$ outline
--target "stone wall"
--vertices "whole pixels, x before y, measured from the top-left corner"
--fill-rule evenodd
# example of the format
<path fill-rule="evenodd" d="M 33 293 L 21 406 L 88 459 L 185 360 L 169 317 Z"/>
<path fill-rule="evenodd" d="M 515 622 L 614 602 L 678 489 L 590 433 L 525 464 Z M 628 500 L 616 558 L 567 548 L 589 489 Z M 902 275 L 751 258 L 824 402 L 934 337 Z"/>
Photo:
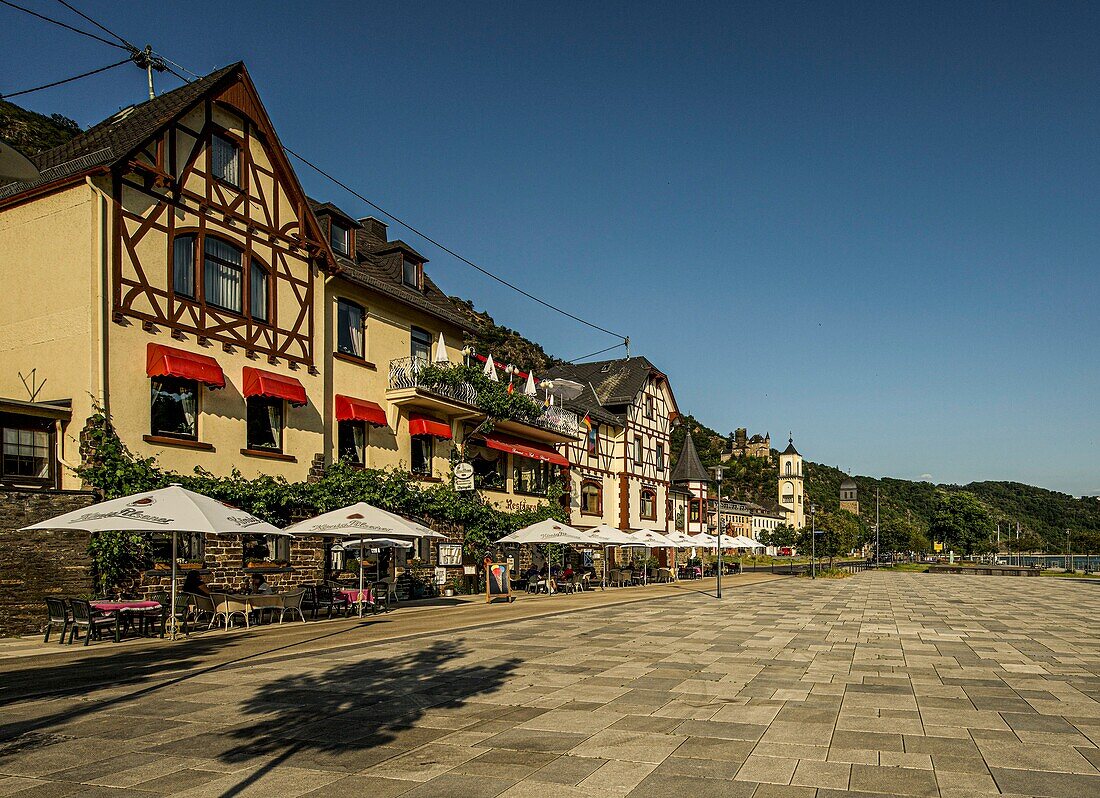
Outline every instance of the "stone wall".
<path fill-rule="evenodd" d="M 91 596 L 94 592 L 92 562 L 88 551 L 89 533 L 48 531 L 18 532 L 20 528 L 60 514 L 88 506 L 97 499 L 91 491 L 21 490 L 0 488 L 0 636 L 37 633 L 42 629 L 46 613 L 44 598 L 48 596 Z"/>

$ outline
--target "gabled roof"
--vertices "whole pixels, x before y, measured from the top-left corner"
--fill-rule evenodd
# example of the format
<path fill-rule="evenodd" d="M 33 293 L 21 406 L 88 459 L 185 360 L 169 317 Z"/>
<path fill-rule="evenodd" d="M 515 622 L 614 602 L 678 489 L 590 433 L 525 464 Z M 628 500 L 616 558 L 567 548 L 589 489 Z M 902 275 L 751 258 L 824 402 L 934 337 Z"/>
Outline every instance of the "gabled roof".
<path fill-rule="evenodd" d="M 689 429 L 685 437 L 684 444 L 676 464 L 670 476 L 670 481 L 674 483 L 692 481 L 709 482 L 709 475 L 700 459 Z"/>
<path fill-rule="evenodd" d="M 466 331 L 476 331 L 476 326 L 457 307 L 451 299 L 424 273 L 423 278 L 423 290 L 418 290 L 405 285 L 402 278 L 403 252 L 412 251 L 420 260 L 426 260 L 402 242 L 387 241 L 371 234 L 367 226 L 361 226 L 355 235 L 356 249 L 353 257 L 335 256 L 341 277 L 361 286 L 381 292 L 405 304 L 446 321 Z M 332 203 L 321 203 L 310 199 L 309 204 L 315 214 L 330 213 L 345 218 L 352 218 Z"/>
<path fill-rule="evenodd" d="M 631 404 L 650 378 L 656 376 L 667 380 L 666 376 L 645 357 L 636 357 L 572 364 L 562 364 L 549 369 L 542 377 L 550 379 L 559 378 L 573 380 L 585 387 L 580 397 L 563 403 L 567 407 L 581 413 L 588 412 L 594 420 L 598 418 L 606 423 L 621 425 L 625 424 L 625 406 Z"/>
<path fill-rule="evenodd" d="M 11 183 L 0 187 L 0 199 L 5 199 L 34 188 L 84 175 L 99 167 L 112 165 L 126 158 L 162 127 L 185 113 L 213 87 L 239 70 L 243 70 L 243 62 L 237 62 L 150 100 L 123 109 L 59 146 L 32 157 L 32 161 L 43 175 L 40 180 L 23 183 Z"/>

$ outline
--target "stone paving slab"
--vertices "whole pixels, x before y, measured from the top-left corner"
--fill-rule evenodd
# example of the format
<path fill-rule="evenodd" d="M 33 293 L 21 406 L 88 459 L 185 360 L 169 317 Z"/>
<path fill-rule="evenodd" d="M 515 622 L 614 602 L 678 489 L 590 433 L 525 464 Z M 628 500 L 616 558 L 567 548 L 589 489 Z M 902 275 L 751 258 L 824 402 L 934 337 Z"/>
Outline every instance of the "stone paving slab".
<path fill-rule="evenodd" d="M 0 699 L 0 796 L 261 796 L 268 798 L 375 796 L 506 798 L 697 795 L 772 798 L 1023 795 L 1080 798 L 1100 794 L 1100 589 L 1094 585 L 945 575 L 866 573 L 844 580 L 783 579 L 731 590 L 721 603 L 702 592 L 654 592 L 648 601 L 609 605 L 557 604 L 577 610 L 533 617 L 509 606 L 504 623 L 486 624 L 493 608 L 469 606 L 416 611 L 413 637 L 390 625 L 376 634 L 336 621 L 332 632 L 288 630 L 251 649 L 231 634 L 226 649 L 205 635 L 177 645 L 98 647 L 86 657 L 51 655 L 36 663 L 38 679 L 22 677 Z M 66 689 L 66 670 L 100 677 Z M 133 651 L 147 653 L 150 661 L 135 663 Z"/>

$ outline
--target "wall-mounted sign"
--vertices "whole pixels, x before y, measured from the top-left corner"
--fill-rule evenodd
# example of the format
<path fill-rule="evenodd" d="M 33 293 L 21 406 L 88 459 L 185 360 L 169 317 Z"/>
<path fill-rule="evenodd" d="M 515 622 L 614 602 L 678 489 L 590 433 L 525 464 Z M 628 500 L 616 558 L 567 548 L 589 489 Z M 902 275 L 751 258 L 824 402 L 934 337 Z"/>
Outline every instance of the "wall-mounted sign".
<path fill-rule="evenodd" d="M 440 543 L 438 547 L 438 563 L 440 566 L 455 567 L 462 565 L 462 547 L 460 544 Z"/>
<path fill-rule="evenodd" d="M 436 567 L 434 573 L 434 583 L 437 585 L 444 585 L 447 580 L 447 572 L 445 568 L 441 567 Z"/>
<path fill-rule="evenodd" d="M 474 469 L 472 465 L 464 462 L 460 462 L 454 466 L 453 472 L 454 476 L 454 488 L 459 491 L 474 490 Z"/>

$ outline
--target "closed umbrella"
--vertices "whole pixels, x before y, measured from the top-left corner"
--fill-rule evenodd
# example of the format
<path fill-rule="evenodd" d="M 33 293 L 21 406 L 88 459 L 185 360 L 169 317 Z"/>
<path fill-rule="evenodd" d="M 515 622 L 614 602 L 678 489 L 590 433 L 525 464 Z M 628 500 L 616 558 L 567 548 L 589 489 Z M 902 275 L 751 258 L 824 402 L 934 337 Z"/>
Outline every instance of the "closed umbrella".
<path fill-rule="evenodd" d="M 289 534 L 248 513 L 217 500 L 173 484 L 168 487 L 110 500 L 25 527 L 20 531 L 62 529 L 96 532 L 129 531 L 142 532 L 172 532 L 171 622 L 174 639 L 177 597 L 177 557 L 178 533 L 182 531 L 217 535 L 234 534 L 285 535 Z"/>

